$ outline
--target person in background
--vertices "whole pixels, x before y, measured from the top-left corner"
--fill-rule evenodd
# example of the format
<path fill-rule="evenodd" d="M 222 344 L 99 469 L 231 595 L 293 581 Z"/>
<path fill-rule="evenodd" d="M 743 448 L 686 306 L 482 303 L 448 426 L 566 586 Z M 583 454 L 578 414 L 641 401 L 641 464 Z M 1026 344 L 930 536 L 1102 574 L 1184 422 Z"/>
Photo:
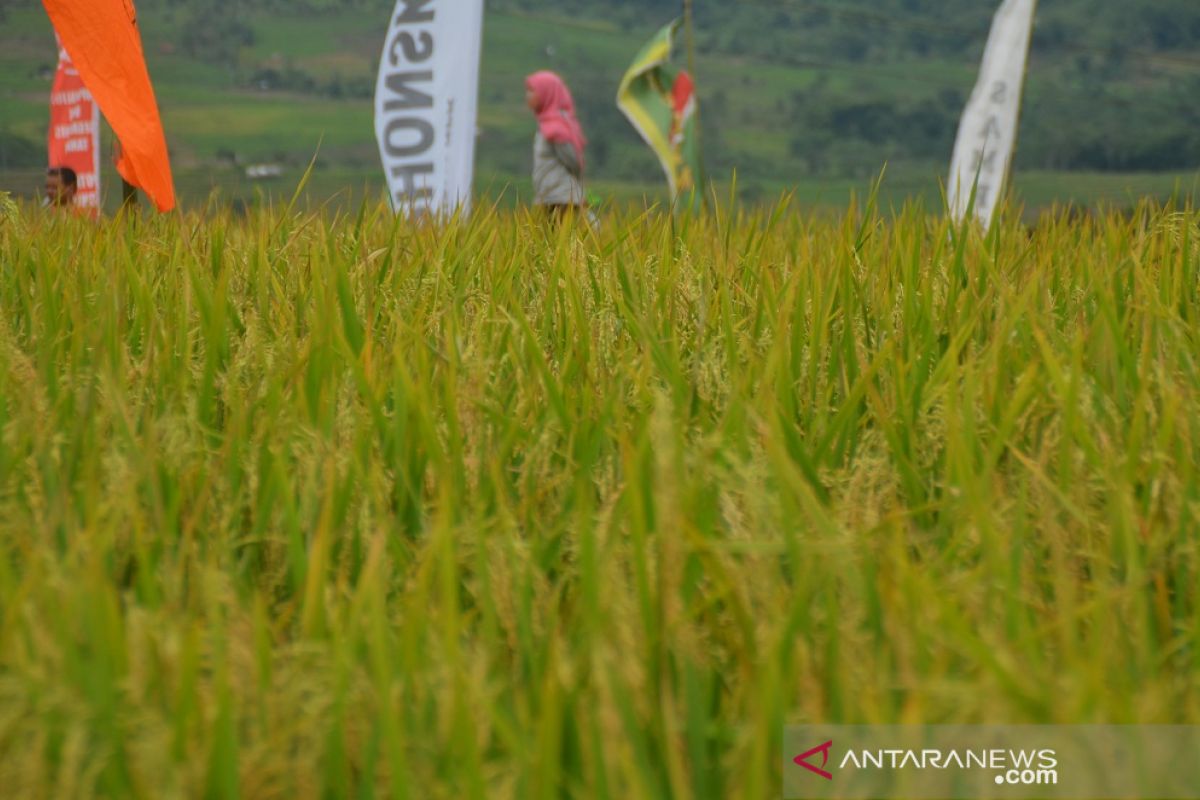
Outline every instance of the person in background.
<path fill-rule="evenodd" d="M 534 144 L 533 179 L 535 193 L 534 204 L 544 208 L 553 219 L 558 220 L 575 211 L 584 211 L 586 207 L 586 196 L 582 181 L 585 167 L 584 151 L 586 146 L 586 139 L 576 115 L 574 101 L 564 81 L 556 73 L 541 71 L 526 77 L 526 103 L 537 119 L 538 127 Z"/>
<path fill-rule="evenodd" d="M 56 208 L 69 208 L 74 205 L 74 201 L 77 190 L 77 176 L 74 170 L 68 167 L 51 167 L 47 170 L 44 189 L 45 189 L 44 205 Z"/>

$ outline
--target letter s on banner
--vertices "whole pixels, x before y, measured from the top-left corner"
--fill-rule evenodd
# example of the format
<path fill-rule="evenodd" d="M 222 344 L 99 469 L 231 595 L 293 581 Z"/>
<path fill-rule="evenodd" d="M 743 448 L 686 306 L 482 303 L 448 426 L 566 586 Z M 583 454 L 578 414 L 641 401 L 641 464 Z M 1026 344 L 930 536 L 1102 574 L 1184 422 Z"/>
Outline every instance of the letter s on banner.
<path fill-rule="evenodd" d="M 398 0 L 390 22 L 380 63 L 375 96 L 375 131 L 393 210 L 406 215 L 448 215 L 457 210 L 469 211 L 473 179 L 483 21 L 483 0 Z"/>

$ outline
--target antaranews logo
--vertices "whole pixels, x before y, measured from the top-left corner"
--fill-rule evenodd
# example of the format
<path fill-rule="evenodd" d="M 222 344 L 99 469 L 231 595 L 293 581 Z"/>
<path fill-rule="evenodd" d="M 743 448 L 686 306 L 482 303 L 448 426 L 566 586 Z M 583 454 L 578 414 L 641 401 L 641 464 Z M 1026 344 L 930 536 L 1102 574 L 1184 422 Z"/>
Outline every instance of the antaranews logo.
<path fill-rule="evenodd" d="M 992 749 L 916 749 L 889 747 L 857 750 L 849 748 L 836 764 L 836 769 L 895 771 L 916 770 L 982 770 L 993 772 L 996 785 L 1055 785 L 1058 781 L 1058 761 L 1053 749 L 1028 750 Z M 795 764 L 826 780 L 833 780 L 833 774 L 828 768 L 834 741 L 831 739 L 794 757 Z M 813 762 L 819 754 L 821 759 L 820 767 Z"/>
<path fill-rule="evenodd" d="M 786 800 L 817 800 L 836 797 L 842 800 L 981 800 L 997 797 L 1019 800 L 1050 796 L 1065 800 L 1118 800 L 1151 796 L 1164 800 L 1200 800 L 1200 726 L 898 725 L 810 725 L 784 728 L 782 790 Z"/>
<path fill-rule="evenodd" d="M 960 748 L 945 749 L 937 748 L 914 749 L 891 747 L 858 750 L 850 749 L 838 764 L 839 769 L 906 771 L 949 770 L 969 771 L 976 770 L 993 773 L 995 784 L 1026 785 L 1055 785 L 1058 781 L 1058 760 L 1054 749 Z"/>

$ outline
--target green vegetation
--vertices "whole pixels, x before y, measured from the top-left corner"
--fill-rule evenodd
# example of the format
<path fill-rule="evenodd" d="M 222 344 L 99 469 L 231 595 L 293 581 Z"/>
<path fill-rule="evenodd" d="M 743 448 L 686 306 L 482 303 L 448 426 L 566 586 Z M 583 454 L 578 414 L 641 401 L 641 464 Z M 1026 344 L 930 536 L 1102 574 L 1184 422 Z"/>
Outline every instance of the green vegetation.
<path fill-rule="evenodd" d="M 335 218 L 278 211 L 235 220 L 222 213 L 90 223 L 5 207 L 0 218 L 0 784 L 14 797 L 764 798 L 777 794 L 784 722 L 1193 722 L 1200 717 L 1200 213 L 1143 206 L 1130 216 L 1056 217 L 1031 230 L 1010 215 L 985 238 L 913 208 L 882 215 L 871 206 L 822 222 L 785 207 L 675 222 L 655 212 L 606 214 L 599 234 L 487 209 L 441 228 L 409 225 L 377 207 Z"/>
<path fill-rule="evenodd" d="M 773 202 L 784 189 L 838 208 L 848 200 L 847 185 L 862 190 L 886 161 L 892 181 L 885 190 L 900 203 L 911 192 L 936 206 L 962 105 L 973 84 L 992 8 L 968 1 L 882 0 L 868 4 L 758 0 L 748 3 L 700 3 L 697 11 L 704 142 L 710 171 L 723 187 L 736 168 L 743 200 Z M 390 1 L 384 0 L 140 0 L 140 18 L 185 201 L 201 203 L 214 186 L 242 204 L 255 204 L 257 190 L 285 196 L 320 146 L 313 196 L 353 207 L 341 190 L 377 195 L 381 188 L 370 101 Z M 1018 190 L 1034 209 L 1044 206 L 1043 193 L 1025 195 L 1021 182 L 1028 173 L 1060 173 L 1049 200 L 1099 200 L 1085 191 L 1099 173 L 1113 173 L 1104 196 L 1131 194 L 1121 173 L 1160 173 L 1148 190 L 1159 198 L 1169 195 L 1176 181 L 1193 184 L 1200 158 L 1200 5 L 1187 0 L 1130 3 L 1058 0 L 1040 12 L 1018 158 Z M 547 66 L 563 72 L 577 94 L 592 144 L 589 162 L 592 182 L 614 199 L 662 196 L 659 167 L 613 104 L 619 78 L 640 44 L 678 10 L 678 2 L 498 0 L 487 5 L 478 189 L 511 202 L 520 197 L 529 168 L 531 125 L 522 102 L 522 77 Z M 53 58 L 50 27 L 37 4 L 12 5 L 0 37 L 0 185 L 21 192 L 36 184 Z M 287 180 L 256 185 L 243 178 L 245 165 L 275 162 L 289 169 Z"/>

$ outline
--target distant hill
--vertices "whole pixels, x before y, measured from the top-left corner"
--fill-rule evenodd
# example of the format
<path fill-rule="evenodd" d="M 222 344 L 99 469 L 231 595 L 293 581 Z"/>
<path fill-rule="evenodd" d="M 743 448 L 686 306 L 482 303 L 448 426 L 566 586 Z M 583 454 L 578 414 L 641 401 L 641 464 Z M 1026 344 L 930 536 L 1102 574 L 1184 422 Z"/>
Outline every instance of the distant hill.
<path fill-rule="evenodd" d="M 711 173 L 722 178 L 737 170 L 740 187 L 752 198 L 799 185 L 807 194 L 841 197 L 843 188 L 878 173 L 885 161 L 898 186 L 931 195 L 948 161 L 959 114 L 974 77 L 995 3 L 975 0 L 855 0 L 849 3 L 769 0 L 729 3 L 697 1 L 697 37 L 704 145 Z M 369 103 L 390 0 L 139 0 L 139 11 L 149 58 L 186 195 L 202 195 L 213 187 L 250 197 L 244 166 L 269 161 L 297 171 L 320 146 L 318 187 L 378 185 Z M 1200 8 L 1196 0 L 1053 0 L 1039 11 L 1017 166 L 1022 173 L 1059 176 L 1050 182 L 1098 185 L 1095 173 L 1166 173 L 1166 177 L 1194 175 L 1200 164 Z M 481 188 L 522 187 L 528 170 L 530 123 L 521 101 L 523 75 L 544 66 L 562 72 L 574 89 L 593 145 L 590 162 L 594 184 L 621 195 L 658 188 L 657 166 L 612 104 L 618 80 L 641 43 L 679 10 L 679 0 L 492 0 L 488 4 L 479 168 Z M 53 45 L 40 3 L 0 0 L 0 174 L 39 167 Z"/>
<path fill-rule="evenodd" d="M 709 56 L 744 57 L 813 71 L 816 77 L 775 103 L 773 119 L 796 132 L 789 137 L 789 154 L 812 172 L 842 174 L 863 160 L 937 158 L 946 153 L 976 66 L 997 4 L 975 0 L 853 0 L 849 2 L 808 2 L 804 0 L 755 0 L 732 3 L 697 3 L 700 51 Z M 1018 166 L 1058 169 L 1151 170 L 1195 168 L 1200 162 L 1200 5 L 1190 0 L 1055 0 L 1041 4 L 1033 44 L 1030 90 Z M 645 29 L 647 18 L 667 19 L 679 9 L 678 0 L 558 0 L 509 0 L 502 6 L 605 20 L 629 33 Z M 753 80 L 754 66 L 745 69 Z"/>

